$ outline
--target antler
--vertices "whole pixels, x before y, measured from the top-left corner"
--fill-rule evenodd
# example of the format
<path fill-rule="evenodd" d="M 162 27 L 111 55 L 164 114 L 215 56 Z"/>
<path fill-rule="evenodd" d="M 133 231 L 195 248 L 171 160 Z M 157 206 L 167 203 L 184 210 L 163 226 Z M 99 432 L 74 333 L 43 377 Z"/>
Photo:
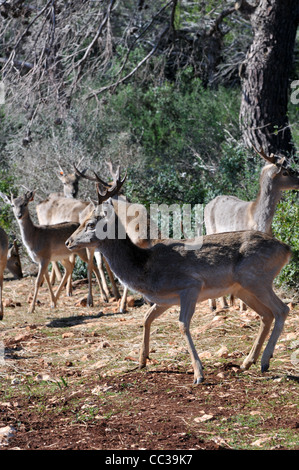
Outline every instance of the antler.
<path fill-rule="evenodd" d="M 112 177 L 114 182 L 118 179 L 119 179 L 120 175 L 120 166 L 118 165 L 116 170 L 114 173 L 112 163 L 111 161 L 106 161 L 107 166 L 108 165 L 110 173 Z"/>
<path fill-rule="evenodd" d="M 287 159 L 283 156 L 275 156 L 272 152 L 270 156 L 270 157 L 266 155 L 262 147 L 260 151 L 258 151 L 253 145 L 254 150 L 263 158 L 267 161 L 271 163 L 276 165 L 277 167 L 281 167 L 288 168 L 289 166 Z"/>
<path fill-rule="evenodd" d="M 93 171 L 93 172 L 95 176 L 93 177 L 90 176 L 83 173 L 79 171 L 75 164 L 73 164 L 74 169 L 76 174 L 81 177 L 88 180 L 95 182 L 102 185 L 107 188 L 110 188 L 111 186 L 111 185 L 103 180 Z"/>
<path fill-rule="evenodd" d="M 99 189 L 99 185 L 97 185 L 98 201 L 99 206 L 101 204 L 119 192 L 126 179 L 127 175 L 127 173 L 125 173 L 125 177 L 121 180 L 119 174 L 119 168 L 118 170 L 118 175 L 117 179 L 114 180 L 114 184 L 113 185 L 110 189 L 106 189 L 106 193 L 101 193 Z"/>
<path fill-rule="evenodd" d="M 264 159 L 270 163 L 275 164 L 276 164 L 276 161 L 275 156 L 272 152 L 270 156 L 267 156 L 264 151 L 262 147 L 260 151 L 259 151 L 253 146 L 254 150 Z"/>
<path fill-rule="evenodd" d="M 94 177 L 87 175 L 81 173 L 73 163 L 76 174 L 88 180 L 92 181 L 96 183 L 98 198 L 98 204 L 102 204 L 105 201 L 112 197 L 119 192 L 126 178 L 127 172 L 122 180 L 120 178 L 120 170 L 119 166 L 117 170 L 114 174 L 113 185 L 110 184 L 104 181 L 98 176 L 96 172 L 93 171 Z M 105 193 L 101 193 L 99 187 L 100 184 L 106 188 L 107 188 Z"/>

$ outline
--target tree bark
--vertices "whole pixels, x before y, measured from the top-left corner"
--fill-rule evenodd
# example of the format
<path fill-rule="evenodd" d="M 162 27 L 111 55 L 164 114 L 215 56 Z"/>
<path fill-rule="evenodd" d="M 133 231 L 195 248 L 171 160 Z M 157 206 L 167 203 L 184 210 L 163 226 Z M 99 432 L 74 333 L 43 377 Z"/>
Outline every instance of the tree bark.
<path fill-rule="evenodd" d="M 256 147 L 259 151 L 262 147 L 266 153 L 280 153 L 293 155 L 295 151 L 287 114 L 290 75 L 292 70 L 295 39 L 299 16 L 299 0 L 260 0 L 250 17 L 254 38 L 246 58 L 240 69 L 240 73 L 242 85 L 242 97 L 240 111 L 240 126 L 245 145 L 249 148 Z"/>

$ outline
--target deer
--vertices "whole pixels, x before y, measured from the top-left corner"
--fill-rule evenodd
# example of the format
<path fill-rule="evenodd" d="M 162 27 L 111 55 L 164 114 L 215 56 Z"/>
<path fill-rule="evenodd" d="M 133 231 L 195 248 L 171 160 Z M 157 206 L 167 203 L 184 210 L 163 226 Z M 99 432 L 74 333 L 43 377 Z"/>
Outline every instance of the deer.
<path fill-rule="evenodd" d="M 58 192 L 50 193 L 46 199 L 41 202 L 36 206 L 36 209 L 39 225 L 49 225 L 66 221 L 70 221 L 64 219 L 64 215 L 69 213 L 66 211 L 62 215 L 62 219 L 60 219 L 56 222 L 57 218 L 56 201 L 60 200 L 64 201 L 68 197 L 70 201 L 76 198 L 79 190 L 79 181 L 80 177 L 75 173 L 66 173 L 62 168 L 59 162 L 58 163 L 59 171 L 57 175 L 63 185 L 63 192 Z M 55 277 L 61 281 L 61 273 L 56 262 L 52 263 L 51 281 L 54 285 Z M 72 286 L 69 283 L 69 292 Z M 83 175 L 86 170 L 82 170 Z M 82 158 L 79 163 L 81 162 Z"/>
<path fill-rule="evenodd" d="M 21 279 L 23 276 L 16 239 L 14 240 L 12 246 L 9 246 L 8 238 L 7 234 L 4 229 L 0 226 L 0 320 L 4 319 L 3 318 L 4 312 L 2 299 L 3 295 L 3 289 L 4 271 L 6 267 L 13 275 L 17 279 Z"/>
<path fill-rule="evenodd" d="M 0 227 L 0 320 L 2 320 L 4 315 L 3 302 L 2 298 L 3 296 L 3 287 L 4 271 L 6 267 L 7 263 L 8 247 L 8 237 L 5 231 Z"/>
<path fill-rule="evenodd" d="M 272 236 L 272 222 L 277 205 L 282 196 L 283 191 L 288 190 L 299 190 L 299 174 L 289 166 L 285 157 L 275 156 L 273 153 L 268 157 L 262 148 L 258 153 L 266 162 L 265 166 L 261 170 L 259 185 L 259 191 L 255 200 L 251 201 L 244 201 L 234 196 L 218 196 L 207 204 L 204 211 L 204 216 L 206 232 L 208 234 L 242 230 L 259 230 Z M 210 302 L 211 311 L 216 308 L 216 302 L 214 298 Z M 222 298 L 222 307 L 227 308 L 228 306 L 226 299 Z M 244 303 L 240 301 L 240 310 L 246 309 Z"/>
<path fill-rule="evenodd" d="M 75 172 L 81 177 L 94 182 L 98 185 L 100 185 L 105 188 L 110 188 L 116 183 L 120 176 L 120 166 L 118 165 L 116 170 L 114 170 L 111 161 L 107 162 L 112 179 L 111 183 L 104 181 L 95 171 L 93 177 L 86 173 L 82 174 L 74 164 Z M 128 208 L 133 205 L 122 195 L 116 194 L 111 198 L 111 202 L 115 211 L 119 217 L 125 218 L 124 223 L 126 227 L 130 226 L 130 222 L 136 215 L 128 215 Z M 140 247 L 145 248 L 149 247 L 156 243 L 162 241 L 159 239 L 154 239 L 150 238 L 150 226 L 153 222 L 147 213 L 147 230 L 144 238 L 140 238 L 138 231 L 132 229 L 133 227 L 129 229 L 129 235 L 132 241 Z M 120 313 L 126 312 L 127 308 L 127 302 L 128 288 L 125 284 L 120 302 L 119 309 Z M 157 230 L 159 237 L 160 233 L 159 230 Z M 88 215 L 86 209 L 85 213 Z"/>
<path fill-rule="evenodd" d="M 145 368 L 149 353 L 150 328 L 153 321 L 159 317 L 172 305 L 180 305 L 179 326 L 188 348 L 194 372 L 194 383 L 199 384 L 204 381 L 203 367 L 195 347 L 190 331 L 190 323 L 197 304 L 208 299 L 229 294 L 237 295 L 260 315 L 260 328 L 256 339 L 248 355 L 240 366 L 242 370 L 248 369 L 258 358 L 273 321 L 274 326 L 261 358 L 261 372 L 267 372 L 278 339 L 283 329 L 289 309 L 273 291 L 273 281 L 285 264 L 289 262 L 291 255 L 291 250 L 289 246 L 260 231 L 249 230 L 206 235 L 195 245 L 189 240 L 171 240 L 167 243 L 158 243 L 148 248 L 141 248 L 134 244 L 126 232 L 123 236 L 119 236 L 119 230 L 123 231 L 117 215 L 107 208 L 105 202 L 119 192 L 126 178 L 126 174 L 123 179 L 119 178 L 111 188 L 101 193 L 97 187 L 98 203 L 94 205 L 90 213 L 65 243 L 70 251 L 93 246 L 100 250 L 106 258 L 112 270 L 119 279 L 131 289 L 142 294 L 152 305 L 145 315 L 143 325 L 143 336 L 139 359 L 139 368 Z"/>
<path fill-rule="evenodd" d="M 13 275 L 14 279 L 19 279 L 23 278 L 23 274 L 22 269 L 17 242 L 16 240 L 13 240 L 13 243 L 8 245 L 7 262 L 6 267 Z"/>
<path fill-rule="evenodd" d="M 80 222 L 80 215 L 90 204 L 90 202 L 82 200 L 76 198 L 78 191 L 78 185 L 79 181 L 84 175 L 86 168 L 80 172 L 65 173 L 60 165 L 60 171 L 59 176 L 64 186 L 64 193 L 51 193 L 47 199 L 37 204 L 36 209 L 38 220 L 40 225 L 51 225 L 66 222 Z M 87 306 L 93 306 L 92 283 L 92 272 L 94 271 L 99 286 L 102 299 L 107 303 L 109 295 L 109 290 L 106 282 L 104 273 L 100 264 L 95 265 L 93 261 L 94 257 L 94 252 L 88 250 L 87 272 L 88 278 L 88 285 Z M 52 265 L 51 282 L 53 283 L 55 273 L 58 278 L 60 273 L 56 262 L 53 260 Z M 67 289 L 68 295 L 71 295 L 71 275 L 67 282 Z M 75 259 L 72 254 L 70 260 L 74 266 Z"/>
<path fill-rule="evenodd" d="M 33 314 L 35 307 L 38 291 L 44 276 L 50 292 L 51 303 L 51 307 L 56 307 L 57 301 L 63 288 L 72 272 L 73 268 L 73 264 L 69 258 L 71 253 L 66 247 L 65 242 L 80 224 L 69 222 L 52 225 L 35 225 L 31 218 L 28 205 L 34 200 L 35 191 L 26 191 L 24 194 L 15 198 L 12 194 L 10 199 L 5 194 L 1 193 L 3 200 L 12 207 L 14 214 L 19 226 L 23 242 L 33 262 L 38 263 L 38 273 L 35 284 L 33 299 L 28 312 Z M 54 295 L 47 268 L 50 262 L 59 260 L 65 268 L 65 273 Z M 85 249 L 74 250 L 73 254 L 78 255 L 84 262 L 88 262 L 88 257 Z"/>

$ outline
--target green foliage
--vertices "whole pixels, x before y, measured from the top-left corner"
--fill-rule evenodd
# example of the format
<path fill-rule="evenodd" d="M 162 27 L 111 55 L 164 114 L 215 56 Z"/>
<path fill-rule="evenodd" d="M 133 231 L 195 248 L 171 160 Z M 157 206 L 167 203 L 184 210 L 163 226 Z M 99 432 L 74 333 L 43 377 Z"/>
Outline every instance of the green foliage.
<path fill-rule="evenodd" d="M 87 277 L 87 266 L 77 255 L 73 272 L 73 278 L 76 279 L 86 279 Z"/>
<path fill-rule="evenodd" d="M 14 192 L 14 180 L 11 174 L 8 173 L 7 170 L 0 169 L 0 191 L 9 196 L 10 192 Z M 8 231 L 10 230 L 13 217 L 11 209 L 8 205 L 3 203 L 1 198 L 2 204 L 1 202 L 0 219 L 0 223 L 1 227 Z"/>
<path fill-rule="evenodd" d="M 291 246 L 293 253 L 292 259 L 289 264 L 285 266 L 278 278 L 278 284 L 281 285 L 286 284 L 291 287 L 298 289 L 299 281 L 299 223 L 298 225 L 299 217 L 299 213 L 298 194 L 294 191 L 290 191 L 285 196 L 281 202 L 278 205 L 273 222 L 273 234 L 280 240 Z"/>
<path fill-rule="evenodd" d="M 153 166 L 158 166 L 166 161 L 181 163 L 184 167 L 186 159 L 194 160 L 194 151 L 204 160 L 217 158 L 221 148 L 221 144 L 226 137 L 226 132 L 231 132 L 236 138 L 238 130 L 239 93 L 235 90 L 228 90 L 222 87 L 217 90 L 204 89 L 199 79 L 190 80 L 191 71 L 188 69 L 181 73 L 176 84 L 165 81 L 161 85 L 147 88 L 128 85 L 124 87 L 111 97 L 107 106 L 110 111 L 106 125 L 110 122 L 114 129 L 118 125 L 129 133 L 134 141 L 141 145 L 148 161 Z"/>

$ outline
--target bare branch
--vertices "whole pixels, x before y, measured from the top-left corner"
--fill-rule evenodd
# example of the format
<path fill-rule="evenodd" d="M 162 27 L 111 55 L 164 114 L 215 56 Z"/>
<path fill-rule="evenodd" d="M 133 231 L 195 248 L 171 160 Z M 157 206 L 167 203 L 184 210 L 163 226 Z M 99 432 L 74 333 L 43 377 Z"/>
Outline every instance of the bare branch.
<path fill-rule="evenodd" d="M 156 51 L 159 45 L 162 38 L 169 30 L 169 24 L 162 32 L 158 39 L 157 43 L 155 45 L 152 49 L 137 65 L 133 70 L 124 77 L 116 82 L 101 88 L 100 90 L 94 91 L 88 95 L 85 99 L 85 101 L 95 97 L 108 90 L 115 90 L 117 86 L 124 82 L 133 76 L 142 65 L 147 62 L 150 58 Z"/>

